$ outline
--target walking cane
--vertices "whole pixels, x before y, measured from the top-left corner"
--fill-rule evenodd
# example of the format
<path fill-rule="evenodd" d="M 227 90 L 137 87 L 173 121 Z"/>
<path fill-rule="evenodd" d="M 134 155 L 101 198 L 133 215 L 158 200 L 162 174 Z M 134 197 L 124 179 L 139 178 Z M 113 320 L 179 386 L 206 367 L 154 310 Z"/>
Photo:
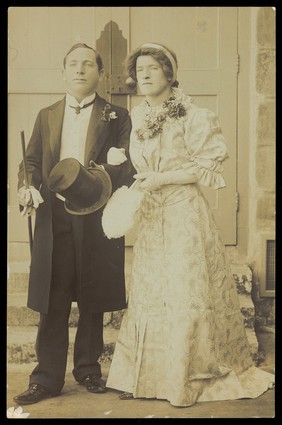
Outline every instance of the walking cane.
<path fill-rule="evenodd" d="M 26 159 L 25 144 L 25 140 L 24 131 L 22 131 L 20 132 L 21 136 L 22 149 L 23 159 L 23 168 L 24 172 L 25 188 L 27 189 L 29 188 L 29 184 L 27 170 Z M 30 214 L 28 217 L 28 230 L 29 236 L 30 254 L 32 255 L 33 240 L 32 229 L 32 222 Z"/>

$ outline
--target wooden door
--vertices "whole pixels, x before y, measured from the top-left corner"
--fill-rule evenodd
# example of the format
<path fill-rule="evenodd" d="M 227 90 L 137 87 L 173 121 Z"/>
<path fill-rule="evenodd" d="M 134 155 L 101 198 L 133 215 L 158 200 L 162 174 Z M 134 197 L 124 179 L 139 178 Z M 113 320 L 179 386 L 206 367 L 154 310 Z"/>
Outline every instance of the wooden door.
<path fill-rule="evenodd" d="M 185 92 L 193 97 L 196 104 L 200 106 L 209 108 L 218 114 L 228 147 L 230 158 L 225 162 L 224 175 L 227 187 L 216 191 L 206 188 L 204 190 L 209 202 L 226 245 L 236 245 L 237 196 L 236 189 L 237 118 L 237 8 L 225 7 L 132 7 L 130 11 L 130 43 L 132 49 L 146 42 L 152 41 L 167 45 L 176 52 L 179 64 L 178 80 Z M 140 102 L 140 94 L 131 97 L 131 107 Z"/>
<path fill-rule="evenodd" d="M 229 150 L 230 159 L 226 162 L 224 175 L 227 187 L 218 191 L 205 190 L 213 210 L 225 244 L 236 245 L 236 156 L 237 64 L 237 8 L 223 7 L 55 7 L 14 7 L 9 10 L 9 55 L 8 150 L 8 196 L 9 210 L 8 221 L 9 241 L 28 242 L 27 225 L 19 213 L 16 198 L 17 170 L 21 158 L 20 131 L 25 130 L 27 142 L 30 136 L 38 110 L 63 97 L 64 87 L 61 75 L 61 64 L 63 56 L 72 44 L 79 41 L 95 46 L 101 51 L 106 66 L 106 77 L 98 91 L 109 100 L 129 109 L 141 100 L 139 93 L 129 95 L 122 77 L 122 63 L 128 51 L 143 43 L 152 41 L 166 44 L 176 51 L 179 63 L 178 79 L 187 94 L 192 95 L 198 105 L 210 108 L 218 113 Z M 127 238 L 127 243 L 131 244 L 134 239 L 134 230 Z"/>

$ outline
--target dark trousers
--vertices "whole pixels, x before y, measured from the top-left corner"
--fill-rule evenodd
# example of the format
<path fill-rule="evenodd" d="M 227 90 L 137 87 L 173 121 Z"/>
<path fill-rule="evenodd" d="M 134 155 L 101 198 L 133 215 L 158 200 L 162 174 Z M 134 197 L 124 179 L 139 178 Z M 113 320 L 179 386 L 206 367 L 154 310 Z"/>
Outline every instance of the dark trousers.
<path fill-rule="evenodd" d="M 48 315 L 41 313 L 36 342 L 36 351 L 38 363 L 30 375 L 30 383 L 37 383 L 42 385 L 52 392 L 60 392 L 63 388 L 66 369 L 69 343 L 69 317 L 73 298 L 76 297 L 78 308 L 80 308 L 80 249 L 83 221 L 83 216 L 75 216 L 65 212 L 64 203 L 56 198 L 53 207 L 53 237 L 52 278 L 51 284 Z M 74 361 L 73 376 L 78 381 L 83 379 L 89 374 L 94 374 L 101 377 L 101 370 L 98 359 L 103 349 L 103 313 L 80 312 L 74 345 Z"/>

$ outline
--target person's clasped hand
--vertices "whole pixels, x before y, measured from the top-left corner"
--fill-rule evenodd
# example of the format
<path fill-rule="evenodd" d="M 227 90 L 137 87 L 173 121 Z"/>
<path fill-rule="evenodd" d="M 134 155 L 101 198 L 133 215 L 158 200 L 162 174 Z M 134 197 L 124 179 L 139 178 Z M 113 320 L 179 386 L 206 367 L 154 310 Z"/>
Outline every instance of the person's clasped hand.
<path fill-rule="evenodd" d="M 111 147 L 108 152 L 107 155 L 107 164 L 112 165 L 119 165 L 128 160 L 125 154 L 125 149 L 123 148 L 119 148 Z"/>
<path fill-rule="evenodd" d="M 18 203 L 22 206 L 24 207 L 21 213 L 23 217 L 33 215 L 40 204 L 44 202 L 44 201 L 39 191 L 32 186 L 28 188 L 23 187 L 19 189 L 17 195 Z"/>
<path fill-rule="evenodd" d="M 149 191 L 154 191 L 160 189 L 160 187 L 166 184 L 167 184 L 166 177 L 165 173 L 154 172 L 149 171 L 151 172 L 146 172 L 135 174 L 133 177 L 138 180 L 142 180 L 139 186 L 140 189 L 143 189 Z"/>

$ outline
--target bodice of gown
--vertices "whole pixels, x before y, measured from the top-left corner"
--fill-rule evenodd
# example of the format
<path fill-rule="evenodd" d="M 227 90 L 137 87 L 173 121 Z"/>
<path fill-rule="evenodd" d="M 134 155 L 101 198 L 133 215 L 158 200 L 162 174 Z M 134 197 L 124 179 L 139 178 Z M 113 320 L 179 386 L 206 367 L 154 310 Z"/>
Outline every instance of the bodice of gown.
<path fill-rule="evenodd" d="M 185 108 L 185 116 L 174 118 L 167 117 L 163 127 L 162 132 L 153 137 L 142 140 L 138 139 L 138 129 L 142 128 L 143 123 L 147 115 L 154 115 L 162 111 L 162 105 L 156 107 L 150 108 L 145 100 L 132 110 L 132 128 L 130 146 L 130 153 L 133 164 L 138 172 L 154 171 L 159 172 L 163 172 L 172 170 L 185 169 L 188 173 L 197 175 L 199 183 L 217 189 L 226 185 L 221 174 L 223 170 L 222 163 L 228 156 L 227 151 L 226 144 L 220 128 L 218 119 L 215 113 L 207 109 L 196 106 L 193 102 L 191 97 L 186 95 L 178 89 L 174 89 L 175 97 Z"/>

